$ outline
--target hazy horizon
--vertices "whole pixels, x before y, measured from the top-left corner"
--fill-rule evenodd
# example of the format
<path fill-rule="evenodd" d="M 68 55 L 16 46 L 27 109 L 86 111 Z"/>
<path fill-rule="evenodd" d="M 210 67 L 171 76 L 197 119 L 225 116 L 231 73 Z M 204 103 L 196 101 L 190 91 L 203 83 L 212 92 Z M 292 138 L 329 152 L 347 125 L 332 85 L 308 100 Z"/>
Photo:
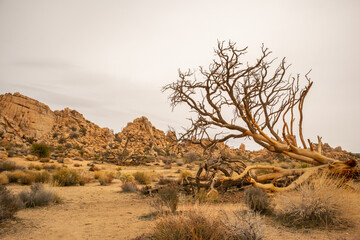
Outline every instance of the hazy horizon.
<path fill-rule="evenodd" d="M 249 46 L 248 55 L 245 60 L 259 56 L 262 42 L 272 51 L 272 57 L 285 58 L 292 65 L 288 72 L 302 76 L 312 69 L 310 76 L 314 83 L 304 106 L 304 136 L 315 142 L 318 134 L 333 147 L 340 146 L 349 151 L 360 152 L 357 137 L 360 133 L 360 114 L 358 105 L 360 101 L 360 80 L 357 74 L 360 54 L 360 15 L 360 2 L 355 0 L 335 1 L 189 1 L 149 1 L 41 0 L 0 0 L 0 94 L 19 92 L 46 104 L 53 110 L 60 110 L 66 107 L 77 110 L 87 119 L 102 127 L 108 127 L 118 133 L 127 123 L 140 116 L 146 116 L 156 128 L 166 131 L 169 125 L 180 131 L 182 126 L 188 126 L 188 109 L 184 107 L 176 108 L 173 113 L 167 99 L 169 93 L 161 93 L 161 87 L 178 79 L 178 68 L 185 70 L 209 65 L 218 40 L 232 40 L 240 47 Z M 259 149 L 256 144 L 247 140 L 245 143 L 248 149 Z M 243 140 L 228 143 L 237 148 Z"/>

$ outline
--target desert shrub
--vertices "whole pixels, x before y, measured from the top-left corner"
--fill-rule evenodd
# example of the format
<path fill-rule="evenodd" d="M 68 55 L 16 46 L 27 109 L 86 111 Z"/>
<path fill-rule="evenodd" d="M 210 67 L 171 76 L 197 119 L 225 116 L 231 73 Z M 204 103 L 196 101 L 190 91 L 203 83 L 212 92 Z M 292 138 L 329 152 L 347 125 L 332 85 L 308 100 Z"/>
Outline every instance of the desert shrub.
<path fill-rule="evenodd" d="M 83 127 L 81 127 L 79 131 L 83 136 L 85 136 L 87 132 L 87 129 Z"/>
<path fill-rule="evenodd" d="M 99 176 L 98 180 L 101 186 L 102 185 L 108 185 L 112 182 L 114 178 L 112 173 L 106 172 L 107 173 L 103 173 Z"/>
<path fill-rule="evenodd" d="M 42 170 L 43 168 L 43 166 L 42 165 L 34 164 L 33 165 L 32 163 L 28 165 L 28 169 L 31 170 Z"/>
<path fill-rule="evenodd" d="M 5 161 L 1 161 L 0 164 L 0 172 L 5 171 L 12 171 L 16 169 L 18 169 L 18 167 L 14 161 L 6 160 Z"/>
<path fill-rule="evenodd" d="M 136 192 L 138 189 L 136 183 L 132 182 L 127 182 L 121 185 L 121 187 L 123 192 Z"/>
<path fill-rule="evenodd" d="M 94 179 L 92 175 L 87 171 L 82 171 L 80 170 L 79 172 L 80 176 L 80 180 L 79 184 L 82 186 L 83 186 L 87 183 L 89 183 Z"/>
<path fill-rule="evenodd" d="M 72 133 L 69 135 L 70 139 L 75 139 L 79 137 L 79 134 L 74 132 L 75 133 Z"/>
<path fill-rule="evenodd" d="M 160 204 L 167 207 L 172 213 L 175 213 L 177 209 L 179 201 L 179 190 L 178 186 L 174 184 L 171 184 L 167 186 L 158 191 L 158 197 L 160 201 Z"/>
<path fill-rule="evenodd" d="M 45 189 L 42 184 L 38 183 L 36 183 L 36 184 L 30 187 L 30 191 L 26 190 L 23 190 L 23 191 L 19 193 L 19 197 L 25 207 L 29 208 L 39 206 L 46 206 L 52 203 L 58 203 L 60 202 L 60 198 L 54 193 L 50 191 Z"/>
<path fill-rule="evenodd" d="M 119 178 L 121 182 L 122 180 L 122 183 L 132 182 L 135 181 L 135 177 L 130 173 L 121 173 L 120 177 Z"/>
<path fill-rule="evenodd" d="M 351 225 L 353 220 L 352 216 L 360 211 L 357 200 L 358 196 L 354 191 L 345 188 L 342 179 L 334 179 L 325 175 L 321 175 L 302 185 L 297 190 L 280 194 L 275 199 L 276 206 L 275 209 L 275 216 L 287 226 L 302 227 L 326 227 L 330 226 L 339 227 L 343 226 L 344 227 Z"/>
<path fill-rule="evenodd" d="M 1 185 L 0 186 L 0 221 L 8 218 L 12 218 L 15 214 L 20 208 L 21 206 L 20 202 L 17 197 L 10 192 L 5 186 Z"/>
<path fill-rule="evenodd" d="M 221 221 L 216 218 L 212 218 L 208 217 L 202 213 L 197 211 L 190 211 L 177 215 L 170 215 L 162 217 L 156 224 L 153 231 L 152 235 L 154 239 L 161 240 L 176 239 L 183 240 L 181 239 L 207 240 L 214 239 L 218 240 L 229 239 L 226 235 L 224 227 Z"/>
<path fill-rule="evenodd" d="M 62 137 L 58 140 L 59 145 L 60 144 L 62 144 L 66 143 L 66 138 Z"/>
<path fill-rule="evenodd" d="M 6 172 L 7 178 L 8 176 L 9 183 L 16 183 L 18 182 L 20 178 L 21 178 L 26 174 L 22 171 L 20 170 L 16 170 L 11 172 Z"/>
<path fill-rule="evenodd" d="M 65 143 L 65 148 L 70 149 L 73 147 L 71 143 L 67 143 L 66 145 Z"/>
<path fill-rule="evenodd" d="M 171 164 L 166 164 L 165 166 L 164 164 L 164 169 L 171 169 L 172 168 Z"/>
<path fill-rule="evenodd" d="M 183 156 L 186 162 L 190 163 L 195 161 L 199 161 L 201 157 L 200 154 L 199 154 L 195 152 L 188 152 L 183 155 Z"/>
<path fill-rule="evenodd" d="M 50 156 L 50 152 L 51 150 L 49 146 L 45 144 L 41 143 L 33 143 L 30 150 L 31 154 L 32 154 L 40 158 L 46 158 Z"/>
<path fill-rule="evenodd" d="M 148 172 L 142 172 L 138 171 L 134 173 L 133 174 L 133 175 L 136 181 L 140 183 L 141 184 L 146 184 L 146 185 L 151 183 L 155 176 L 154 173 Z"/>
<path fill-rule="evenodd" d="M 192 175 L 191 171 L 186 170 L 182 170 L 180 173 L 180 179 L 185 179 L 192 176 Z"/>
<path fill-rule="evenodd" d="M 225 214 L 225 219 L 224 224 L 227 229 L 227 239 L 256 240 L 260 240 L 264 239 L 264 233 L 263 224 L 264 224 L 263 220 L 259 215 L 252 211 L 234 211 L 230 217 L 229 214 Z"/>
<path fill-rule="evenodd" d="M 64 168 L 59 170 L 58 170 L 54 173 L 53 178 L 54 185 L 55 184 L 59 186 L 73 186 L 81 183 L 81 176 L 78 171 Z"/>
<path fill-rule="evenodd" d="M 40 172 L 34 172 L 33 174 L 35 183 L 47 183 L 51 181 L 51 176 L 49 172 L 47 171 L 42 171 Z"/>
<path fill-rule="evenodd" d="M 263 189 L 254 187 L 253 187 L 246 189 L 244 192 L 244 199 L 245 203 L 251 210 L 261 212 L 265 212 L 270 210 L 270 202 L 266 193 Z"/>
<path fill-rule="evenodd" d="M 70 126 L 72 127 L 68 127 L 74 132 L 78 129 L 74 126 Z"/>
<path fill-rule="evenodd" d="M 56 138 L 60 135 L 62 135 L 60 133 L 56 132 L 54 133 L 53 133 L 52 137 L 55 138 Z"/>
<path fill-rule="evenodd" d="M 24 174 L 20 174 L 18 180 L 19 183 L 23 185 L 29 185 L 33 184 L 34 180 L 35 179 L 33 174 L 30 172 L 24 172 Z"/>
<path fill-rule="evenodd" d="M 56 170 L 61 169 L 61 166 L 56 164 L 43 164 L 42 167 L 43 165 L 43 169 L 48 170 Z"/>
<path fill-rule="evenodd" d="M 3 185 L 10 183 L 9 182 L 9 180 L 6 174 L 4 173 L 0 173 L 0 184 Z"/>

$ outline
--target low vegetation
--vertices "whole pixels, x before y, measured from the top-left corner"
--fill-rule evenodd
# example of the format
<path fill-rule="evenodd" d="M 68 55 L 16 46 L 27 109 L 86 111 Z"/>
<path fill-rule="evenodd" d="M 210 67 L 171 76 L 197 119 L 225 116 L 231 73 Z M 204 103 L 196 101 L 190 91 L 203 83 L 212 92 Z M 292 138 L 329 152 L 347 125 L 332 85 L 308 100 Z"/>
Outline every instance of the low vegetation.
<path fill-rule="evenodd" d="M 40 158 L 48 158 L 50 155 L 51 150 L 49 146 L 45 144 L 41 143 L 33 143 L 30 150 L 31 154 L 32 154 Z"/>
<path fill-rule="evenodd" d="M 262 213 L 270 210 L 270 202 L 265 191 L 260 188 L 253 187 L 246 189 L 244 192 L 244 201 L 245 203 L 251 210 Z"/>
<path fill-rule="evenodd" d="M 358 197 L 353 190 L 347 188 L 342 179 L 335 179 L 322 174 L 306 184 L 300 186 L 297 190 L 280 194 L 276 197 L 275 202 L 276 204 L 275 213 L 278 219 L 282 221 L 285 225 L 295 227 L 343 227 L 351 225 L 354 220 L 354 215 L 359 212 Z"/>
<path fill-rule="evenodd" d="M 30 187 L 30 191 L 26 190 L 20 192 L 19 197 L 25 207 L 30 208 L 40 206 L 46 206 L 50 204 L 58 203 L 62 202 L 61 201 L 60 197 L 56 194 L 50 191 L 45 189 L 42 184 L 38 183 Z"/>
<path fill-rule="evenodd" d="M 137 183 L 131 182 L 125 182 L 127 183 L 123 183 L 121 186 L 123 192 L 136 192 L 138 189 L 137 185 L 135 184 Z"/>
<path fill-rule="evenodd" d="M 139 184 L 143 184 L 146 185 L 151 183 L 155 178 L 156 174 L 152 172 L 148 172 L 138 171 L 134 173 L 133 174 L 133 175 L 135 179 Z"/>
<path fill-rule="evenodd" d="M 84 183 L 83 182 L 81 176 L 78 171 L 70 169 L 63 168 L 63 169 L 58 170 L 54 173 L 53 178 L 54 185 L 55 184 L 59 186 L 72 186 Z"/>
<path fill-rule="evenodd" d="M 13 218 L 16 212 L 20 209 L 21 205 L 20 202 L 17 197 L 10 192 L 5 186 L 1 185 L 0 186 L 0 221 L 5 220 L 3 219 Z"/>

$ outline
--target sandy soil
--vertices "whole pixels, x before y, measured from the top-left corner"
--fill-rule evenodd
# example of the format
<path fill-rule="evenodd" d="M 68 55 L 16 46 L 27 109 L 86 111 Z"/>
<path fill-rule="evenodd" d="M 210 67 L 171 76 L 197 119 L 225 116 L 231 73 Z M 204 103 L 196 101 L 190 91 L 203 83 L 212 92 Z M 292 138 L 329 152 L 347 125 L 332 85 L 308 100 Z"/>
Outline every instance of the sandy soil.
<path fill-rule="evenodd" d="M 7 223 L 4 230 L 7 232 L 0 236 L 2 240 L 9 239 L 130 239 L 138 235 L 149 230 L 150 221 L 140 219 L 140 217 L 149 213 L 147 199 L 138 194 L 124 193 L 120 193 L 120 183 L 115 183 L 109 186 L 101 186 L 97 183 L 93 183 L 82 187 L 50 187 L 62 197 L 64 203 L 43 208 L 25 209 L 20 211 L 16 214 L 17 219 Z M 20 186 L 12 186 L 8 189 L 18 192 L 25 187 Z"/>
<path fill-rule="evenodd" d="M 58 194 L 63 199 L 63 203 L 46 207 L 20 210 L 16 215 L 16 219 L 6 221 L 0 224 L 0 239 L 6 240 L 15 239 L 104 239 L 131 239 L 144 233 L 150 232 L 154 221 L 141 217 L 149 214 L 151 210 L 148 203 L 151 199 L 136 193 L 122 193 L 120 180 L 115 180 L 110 186 L 101 186 L 96 181 L 85 186 L 63 187 L 46 186 Z M 317 239 L 360 240 L 360 214 L 357 225 L 350 229 L 344 230 L 315 230 L 287 228 L 269 217 L 265 217 L 265 231 L 266 239 L 274 240 L 307 239 Z M 177 177 L 180 166 L 165 170 L 160 166 L 143 167 L 131 167 L 123 168 L 122 172 L 144 171 L 156 171 L 159 175 Z M 228 209 L 226 210 L 244 209 L 241 196 L 235 196 L 239 203 L 226 203 L 207 205 L 202 207 L 211 211 Z M 11 185 L 7 187 L 16 194 L 30 186 Z M 116 166 L 108 164 L 99 164 L 103 170 L 115 170 Z M 29 164 L 21 159 L 16 159 L 16 163 Z M 182 205 L 180 209 L 188 206 Z M 84 170 L 86 165 L 83 161 Z"/>

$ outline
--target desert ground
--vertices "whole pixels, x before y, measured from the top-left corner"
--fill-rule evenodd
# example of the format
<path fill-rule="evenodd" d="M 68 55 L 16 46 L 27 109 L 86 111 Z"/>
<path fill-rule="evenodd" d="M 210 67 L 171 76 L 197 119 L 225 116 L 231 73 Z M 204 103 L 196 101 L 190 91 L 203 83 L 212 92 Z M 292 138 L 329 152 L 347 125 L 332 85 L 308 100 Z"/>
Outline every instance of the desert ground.
<path fill-rule="evenodd" d="M 62 203 L 48 206 L 24 209 L 19 211 L 14 219 L 7 220 L 1 223 L 0 238 L 5 240 L 16 239 L 131 239 L 151 231 L 157 220 L 157 217 L 149 217 L 153 210 L 150 206 L 151 197 L 145 196 L 140 193 L 125 193 L 121 191 L 121 183 L 120 179 L 115 179 L 109 186 L 102 186 L 96 181 L 89 183 L 84 186 L 75 186 L 61 187 L 45 184 L 47 188 L 61 196 Z M 358 213 L 356 226 L 345 229 L 299 229 L 286 227 L 267 216 L 263 216 L 266 239 L 344 239 L 353 240 L 360 239 L 360 216 Z M 217 203 L 189 204 L 188 197 L 182 196 L 179 208 L 179 212 L 189 208 L 200 208 L 215 211 L 228 211 L 246 209 L 240 192 L 233 195 L 229 194 Z M 178 177 L 179 171 L 185 166 L 175 166 L 170 169 L 166 169 L 161 165 L 154 165 L 150 166 L 122 167 L 121 172 L 147 171 L 154 172 L 159 176 L 174 178 Z M 10 183 L 7 187 L 15 194 L 30 187 Z M 105 171 L 116 170 L 117 166 L 105 163 L 96 166 Z M 12 158 L 17 164 L 25 166 L 33 163 L 21 158 Z M 82 161 L 82 168 L 87 169 L 86 165 Z"/>

